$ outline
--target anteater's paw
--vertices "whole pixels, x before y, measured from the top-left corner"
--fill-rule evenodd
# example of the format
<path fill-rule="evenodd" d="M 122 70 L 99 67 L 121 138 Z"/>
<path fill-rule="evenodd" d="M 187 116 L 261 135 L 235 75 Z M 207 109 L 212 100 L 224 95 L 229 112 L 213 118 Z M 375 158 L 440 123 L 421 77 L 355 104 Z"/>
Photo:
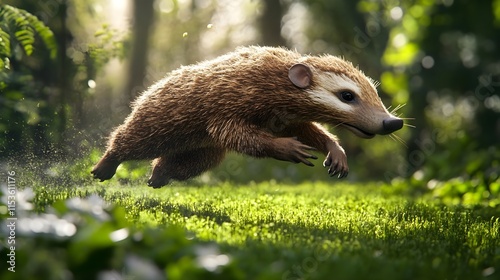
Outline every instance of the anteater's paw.
<path fill-rule="evenodd" d="M 161 187 L 166 185 L 169 183 L 169 179 L 165 177 L 157 176 L 156 177 L 154 173 L 148 180 L 147 184 L 151 187 L 156 189 L 157 188 L 161 188 Z"/>
<path fill-rule="evenodd" d="M 94 179 L 99 179 L 101 182 L 109 179 L 113 177 L 119 164 L 118 162 L 106 160 L 107 159 L 101 159 L 101 161 L 95 166 L 91 172 L 91 174 L 93 174 Z"/>
<path fill-rule="evenodd" d="M 317 149 L 304 144 L 297 140 L 294 136 L 293 138 L 281 138 L 275 139 L 278 141 L 277 145 L 278 155 L 275 157 L 278 159 L 292 162 L 297 163 L 303 163 L 309 166 L 315 166 L 307 159 L 317 159 L 316 155 L 310 154 L 310 151 L 314 151 Z"/>
<path fill-rule="evenodd" d="M 323 164 L 324 167 L 329 167 L 328 172 L 331 177 L 337 175 L 339 179 L 347 176 L 349 171 L 347 160 L 344 150 L 341 146 L 336 143 L 329 148 L 329 152 Z"/>

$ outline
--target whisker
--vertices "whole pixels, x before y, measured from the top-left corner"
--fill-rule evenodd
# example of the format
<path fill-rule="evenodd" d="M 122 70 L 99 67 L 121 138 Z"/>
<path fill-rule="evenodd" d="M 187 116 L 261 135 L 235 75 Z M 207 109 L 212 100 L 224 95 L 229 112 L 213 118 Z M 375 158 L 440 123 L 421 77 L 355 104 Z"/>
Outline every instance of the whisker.
<path fill-rule="evenodd" d="M 399 108 L 400 104 L 398 104 L 395 108 L 390 111 L 391 114 L 394 114 Z"/>
<path fill-rule="evenodd" d="M 417 118 L 407 117 L 402 117 L 402 113 L 396 116 L 399 118 L 405 120 L 414 120 Z"/>
<path fill-rule="evenodd" d="M 404 107 L 404 105 L 405 107 L 407 103 L 402 103 L 404 104 L 400 104 L 400 107 L 399 105 L 398 110 Z"/>
<path fill-rule="evenodd" d="M 394 140 L 400 143 L 406 147 L 407 149 L 408 147 L 406 143 L 403 139 L 395 134 L 391 133 L 389 136 Z"/>
<path fill-rule="evenodd" d="M 398 141 L 397 140 L 393 135 L 394 134 L 390 134 L 388 135 L 391 139 L 392 140 L 396 142 L 400 142 Z"/>
<path fill-rule="evenodd" d="M 407 104 L 405 103 L 403 104 L 398 104 L 395 108 L 390 111 L 390 113 L 403 120 L 415 120 L 415 118 L 402 117 L 403 113 L 400 113 L 396 115 L 396 112 L 402 108 Z M 404 123 L 405 126 L 413 128 L 416 128 L 416 126 L 410 124 Z M 392 106 L 392 105 L 388 107 L 388 111 Z"/>
<path fill-rule="evenodd" d="M 393 114 L 395 113 L 406 105 L 406 103 L 402 104 L 399 104 L 389 113 Z"/>
<path fill-rule="evenodd" d="M 342 125 L 343 123 L 344 125 L 344 122 L 340 122 L 342 123 L 339 123 L 333 126 L 332 128 L 336 128 Z"/>
<path fill-rule="evenodd" d="M 394 135 L 400 142 L 401 143 L 407 148 L 408 148 L 408 147 L 405 140 L 395 134 Z"/>

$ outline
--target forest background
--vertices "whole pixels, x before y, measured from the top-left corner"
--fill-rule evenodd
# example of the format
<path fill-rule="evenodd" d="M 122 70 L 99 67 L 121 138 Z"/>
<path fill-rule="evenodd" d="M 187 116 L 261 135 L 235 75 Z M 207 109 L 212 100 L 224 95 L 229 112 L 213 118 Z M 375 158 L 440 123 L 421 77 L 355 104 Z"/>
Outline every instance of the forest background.
<path fill-rule="evenodd" d="M 0 157 L 3 162 L 38 162 L 34 167 L 43 177 L 63 177 L 61 163 L 67 166 L 92 154 L 103 151 L 108 133 L 121 122 L 130 111 L 130 102 L 150 85 L 170 71 L 181 66 L 212 58 L 244 45 L 284 46 L 302 53 L 338 55 L 350 60 L 368 75 L 381 82 L 379 93 L 386 106 L 393 108 L 403 105 L 397 112 L 416 128 L 407 127 L 396 133 L 405 143 L 384 136 L 366 141 L 342 131 L 338 133 L 347 152 L 351 169 L 348 181 L 382 180 L 395 185 L 403 180 L 413 191 L 437 192 L 451 195 L 460 200 L 489 200 L 498 196 L 500 167 L 500 95 L 500 1 L 431 0 L 397 1 L 283 0 L 237 1 L 181 0 L 86 1 L 76 0 L 7 0 L 1 5 L 0 24 L 4 40 L 0 45 Z M 289 182 L 326 179 L 326 170 L 232 155 L 221 167 L 203 177 L 202 180 L 228 180 L 237 182 L 264 181 L 272 178 Z M 38 17 L 24 22 L 18 20 L 21 11 L 9 9 L 10 5 Z M 90 180 L 87 170 L 81 170 L 81 180 Z M 36 23 L 43 23 L 48 29 L 36 29 Z M 144 174 L 149 164 L 144 163 Z"/>

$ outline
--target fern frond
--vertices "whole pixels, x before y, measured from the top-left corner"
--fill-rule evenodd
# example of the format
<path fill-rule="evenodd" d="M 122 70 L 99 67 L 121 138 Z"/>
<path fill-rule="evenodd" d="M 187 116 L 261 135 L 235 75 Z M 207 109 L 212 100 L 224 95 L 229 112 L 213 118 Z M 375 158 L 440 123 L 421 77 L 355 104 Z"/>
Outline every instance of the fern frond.
<path fill-rule="evenodd" d="M 13 7 L 9 5 L 0 5 L 0 60 L 4 60 L 12 56 L 12 47 L 14 42 L 16 43 L 24 50 L 25 54 L 29 56 L 33 53 L 36 36 L 40 38 L 48 49 L 50 53 L 51 58 L 55 58 L 57 51 L 57 47 L 54 35 L 50 29 L 40 20 L 35 16 L 24 10 Z"/>
<path fill-rule="evenodd" d="M 15 36 L 17 40 L 23 48 L 26 54 L 29 56 L 32 54 L 33 50 L 33 45 L 35 41 L 34 33 L 32 29 L 30 28 L 26 28 L 15 32 Z"/>
<path fill-rule="evenodd" d="M 55 38 L 53 32 L 40 20 L 35 16 L 31 14 L 26 12 L 25 14 L 26 18 L 30 25 L 35 31 L 42 40 L 50 52 L 50 56 L 51 58 L 55 58 L 57 53 L 57 46 Z"/>
<path fill-rule="evenodd" d="M 10 57 L 11 55 L 11 51 L 10 44 L 11 46 L 10 40 L 10 36 L 7 32 L 3 30 L 2 26 L 0 24 L 0 57 Z"/>

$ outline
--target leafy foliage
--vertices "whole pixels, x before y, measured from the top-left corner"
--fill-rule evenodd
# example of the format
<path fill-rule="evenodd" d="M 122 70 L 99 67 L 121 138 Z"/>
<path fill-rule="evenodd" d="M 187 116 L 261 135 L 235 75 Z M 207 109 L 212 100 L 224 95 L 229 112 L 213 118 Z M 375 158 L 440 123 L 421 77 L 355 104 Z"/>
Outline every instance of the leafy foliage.
<path fill-rule="evenodd" d="M 54 34 L 45 24 L 36 17 L 25 10 L 2 4 L 0 10 L 0 105 L 2 109 L 0 113 L 0 155 L 4 156 L 34 146 L 33 139 L 34 134 L 38 134 L 39 148 L 45 146 L 42 140 L 46 138 L 40 132 L 50 122 L 54 122 L 54 108 L 50 108 L 48 99 L 45 93 L 51 90 L 48 84 L 43 85 L 37 82 L 34 76 L 38 69 L 32 66 L 39 64 L 39 58 L 46 54 L 49 61 L 53 61 L 57 53 L 57 47 Z M 40 51 L 34 56 L 34 48 L 42 45 L 46 46 Z"/>
<path fill-rule="evenodd" d="M 476 176 L 490 179 L 481 181 L 480 185 L 488 190 L 488 185 L 498 179 L 498 175 L 479 175 L 479 173 L 500 174 L 497 164 L 488 155 L 500 141 L 500 132 L 498 124 L 498 115 L 500 111 L 499 86 L 500 72 L 498 67 L 500 42 L 498 38 L 500 1 L 482 1 L 480 5 L 474 6 L 467 0 L 443 1 L 416 0 L 412 1 L 392 1 L 364 0 L 354 1 L 328 0 L 303 0 L 311 17 L 305 38 L 300 37 L 301 46 L 307 45 L 306 51 L 335 53 L 354 61 L 372 77 L 381 81 L 379 92 L 387 105 L 407 104 L 396 113 L 412 119 L 405 120 L 415 128 L 406 127 L 395 133 L 406 140 L 406 155 L 401 157 L 405 152 L 389 142 L 380 142 L 376 139 L 370 140 L 370 144 L 350 146 L 348 141 L 344 140 L 347 152 L 354 155 L 352 170 L 365 169 L 363 177 L 377 178 L 379 174 L 393 172 L 395 177 L 409 178 L 416 175 L 424 178 L 425 182 L 420 182 L 420 187 L 433 179 L 443 182 L 460 176 L 465 182 Z M 470 172 L 469 164 L 480 162 L 483 169 Z M 432 151 L 422 150 L 421 145 L 432 141 Z M 391 102 L 384 100 L 385 96 L 391 96 Z"/>
<path fill-rule="evenodd" d="M 115 277 L 127 277 L 141 279 L 165 279 L 164 275 L 168 273 L 169 279 L 183 279 L 187 274 L 198 279 L 212 279 L 217 276 L 229 279 L 238 279 L 238 275 L 229 263 L 228 256 L 219 253 L 219 246 L 212 242 L 186 240 L 185 231 L 176 226 L 149 227 L 137 228 L 125 219 L 125 210 L 121 207 L 113 207 L 95 195 L 87 198 L 73 198 L 65 200 L 59 200 L 49 207 L 45 207 L 46 213 L 22 212 L 18 210 L 19 216 L 17 217 L 15 243 L 11 243 L 16 249 L 1 247 L 2 261 L 9 254 L 15 253 L 15 272 L 1 270 L 2 279 L 66 279 L 70 276 L 74 279 L 115 279 Z M 29 190 L 25 190 L 19 197 L 24 197 Z M 210 262 L 215 258 L 219 258 L 219 263 Z M 4 203 L 0 208 L 3 212 L 6 207 Z M 30 201 L 18 201 L 28 205 Z M 2 212 L 2 220 L 7 216 Z"/>
<path fill-rule="evenodd" d="M 89 44 L 89 53 L 90 57 L 94 62 L 96 68 L 99 69 L 105 65 L 111 58 L 117 58 L 124 59 L 126 51 L 125 44 L 128 41 L 118 31 L 113 29 L 108 25 L 104 24 L 101 28 L 95 32 L 94 37 L 97 39 L 95 43 Z"/>
<path fill-rule="evenodd" d="M 9 58 L 13 56 L 17 46 L 22 48 L 26 55 L 30 56 L 33 53 L 35 41 L 35 37 L 38 36 L 50 51 L 50 55 L 53 59 L 56 56 L 57 48 L 54 35 L 50 29 L 41 21 L 38 18 L 24 10 L 4 4 L 0 6 L 0 69 L 4 70 L 10 68 Z"/>
<path fill-rule="evenodd" d="M 76 132 L 86 117 L 82 108 L 84 100 L 95 92 L 96 78 L 100 69 L 113 57 L 123 58 L 125 54 L 124 40 L 117 32 L 106 25 L 94 36 L 90 32 L 88 42 L 79 37 L 84 31 L 75 28 L 81 25 L 81 16 L 70 16 L 61 23 L 60 16 L 70 11 L 75 14 L 83 15 L 82 10 L 86 10 L 90 4 L 86 2 L 75 2 L 71 9 L 60 3 L 54 3 L 54 9 L 37 11 L 37 7 L 45 4 L 38 1 L 12 1 L 27 10 L 7 5 L 1 4 L 0 23 L 1 35 L 0 58 L 9 63 L 4 63 L 0 72 L 0 107 L 0 157 L 56 157 L 62 160 L 62 155 L 70 149 L 77 152 L 69 146 L 85 146 L 85 142 Z M 43 17 L 46 24 L 32 14 L 26 11 L 35 11 Z M 58 60 L 53 60 L 60 49 Z M 78 142 L 77 145 L 68 144 Z"/>
<path fill-rule="evenodd" d="M 489 185 L 499 179 L 500 169 L 498 163 L 498 145 L 500 134 L 498 127 L 498 115 L 500 111 L 500 100 L 498 96 L 499 74 L 498 65 L 499 53 L 497 47 L 500 41 L 496 35 L 499 31 L 497 11 L 500 1 L 484 1 L 473 9 L 469 2 L 461 0 L 448 2 L 424 1 L 417 0 L 398 3 L 379 1 L 360 1 L 360 11 L 383 15 L 381 23 L 389 30 L 389 37 L 381 62 L 387 68 L 381 75 L 381 89 L 400 103 L 407 103 L 408 116 L 415 117 L 410 122 L 416 126 L 409 141 L 405 166 L 399 174 L 404 177 L 416 177 L 422 179 L 425 184 L 432 180 L 445 181 L 459 179 L 463 181 L 476 181 L 479 188 L 489 192 Z"/>

